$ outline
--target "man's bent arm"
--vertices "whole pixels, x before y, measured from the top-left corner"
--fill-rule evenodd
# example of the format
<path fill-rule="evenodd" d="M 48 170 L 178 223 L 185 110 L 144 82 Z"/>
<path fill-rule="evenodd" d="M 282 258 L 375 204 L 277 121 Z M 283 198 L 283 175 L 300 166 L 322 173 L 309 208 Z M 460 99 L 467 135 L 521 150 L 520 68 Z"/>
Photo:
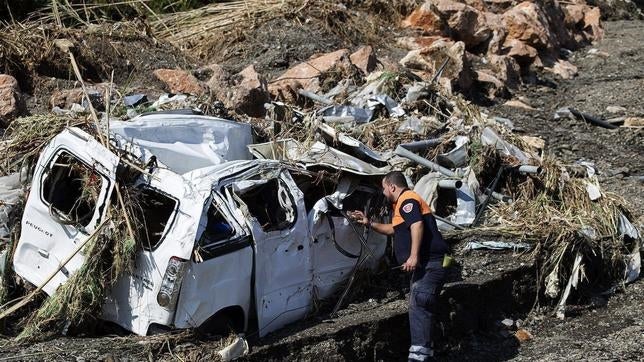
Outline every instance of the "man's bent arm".
<path fill-rule="evenodd" d="M 370 224 L 372 229 L 377 232 L 381 234 L 388 235 L 393 235 L 394 233 L 394 229 L 392 225 L 393 224 L 387 224 L 371 222 Z"/>

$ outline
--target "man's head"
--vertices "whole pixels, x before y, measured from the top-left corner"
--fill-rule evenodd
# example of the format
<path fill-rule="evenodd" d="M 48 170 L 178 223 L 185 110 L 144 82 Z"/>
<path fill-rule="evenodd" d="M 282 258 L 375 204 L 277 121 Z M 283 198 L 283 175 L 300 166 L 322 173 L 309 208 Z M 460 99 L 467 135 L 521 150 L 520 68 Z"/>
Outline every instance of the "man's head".
<path fill-rule="evenodd" d="M 408 187 L 406 179 L 402 172 L 398 171 L 391 171 L 384 176 L 382 181 L 383 193 L 388 200 L 393 203 L 395 202 L 402 191 Z"/>

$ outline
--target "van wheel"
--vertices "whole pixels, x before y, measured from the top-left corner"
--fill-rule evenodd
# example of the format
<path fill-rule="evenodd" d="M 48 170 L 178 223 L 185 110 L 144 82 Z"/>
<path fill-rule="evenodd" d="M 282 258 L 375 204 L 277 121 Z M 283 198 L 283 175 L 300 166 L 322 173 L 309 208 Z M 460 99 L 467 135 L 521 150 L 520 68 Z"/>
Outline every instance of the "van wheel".
<path fill-rule="evenodd" d="M 198 333 L 207 339 L 212 340 L 223 338 L 225 338 L 231 334 L 237 333 L 238 331 L 232 318 L 228 314 L 224 313 L 220 313 L 215 315 L 209 319 L 197 328 Z"/>

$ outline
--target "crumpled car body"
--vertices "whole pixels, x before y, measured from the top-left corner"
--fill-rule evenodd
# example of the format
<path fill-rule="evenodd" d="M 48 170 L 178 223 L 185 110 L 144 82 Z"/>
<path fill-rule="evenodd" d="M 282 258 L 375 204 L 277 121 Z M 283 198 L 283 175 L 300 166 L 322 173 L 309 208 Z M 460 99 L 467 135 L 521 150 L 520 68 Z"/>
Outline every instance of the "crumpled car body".
<path fill-rule="evenodd" d="M 256 319 L 260 337 L 312 312 L 318 300 L 331 297 L 348 277 L 357 260 L 355 256 L 369 248 L 372 268 L 384 254 L 386 239 L 379 235 L 358 235 L 363 229 L 350 224 L 343 216 L 342 211 L 375 203 L 382 198 L 376 182 L 369 182 L 368 177 L 348 174 L 333 189 L 317 187 L 311 174 L 303 168 L 272 160 L 223 160 L 217 163 L 180 174 L 162 164 L 152 168 L 151 175 L 141 174 L 135 183 L 143 196 L 144 227 L 150 236 L 139 246 L 133 271 L 120 278 L 103 305 L 103 317 L 141 336 L 158 329 L 205 327 L 215 327 L 224 322 L 240 330 L 247 329 L 249 319 Z M 115 184 L 120 181 L 120 158 L 88 134 L 76 128 L 68 128 L 52 140 L 40 155 L 22 220 L 22 232 L 13 260 L 16 273 L 34 285 L 41 285 L 53 272 L 57 273 L 42 289 L 51 296 L 80 267 L 87 256 L 77 253 L 60 269 L 61 264 L 86 240 L 104 218 L 108 203 L 114 199 Z M 129 139 L 112 140 L 120 149 L 141 156 L 144 162 L 154 155 L 133 137 Z M 83 201 L 83 185 L 77 180 L 82 173 L 86 182 L 92 182 L 93 202 Z"/>

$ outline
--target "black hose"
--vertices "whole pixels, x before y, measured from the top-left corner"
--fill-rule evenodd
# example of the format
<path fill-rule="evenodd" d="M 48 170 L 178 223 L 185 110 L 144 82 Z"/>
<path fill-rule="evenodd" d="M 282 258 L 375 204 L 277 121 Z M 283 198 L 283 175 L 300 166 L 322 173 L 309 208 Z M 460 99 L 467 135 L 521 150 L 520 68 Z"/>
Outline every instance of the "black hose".
<path fill-rule="evenodd" d="M 615 129 L 620 127 L 604 121 L 595 116 L 580 112 L 572 108 L 569 108 L 569 110 L 572 114 L 578 118 L 580 118 L 592 124 L 594 124 L 601 127 L 609 129 Z"/>

